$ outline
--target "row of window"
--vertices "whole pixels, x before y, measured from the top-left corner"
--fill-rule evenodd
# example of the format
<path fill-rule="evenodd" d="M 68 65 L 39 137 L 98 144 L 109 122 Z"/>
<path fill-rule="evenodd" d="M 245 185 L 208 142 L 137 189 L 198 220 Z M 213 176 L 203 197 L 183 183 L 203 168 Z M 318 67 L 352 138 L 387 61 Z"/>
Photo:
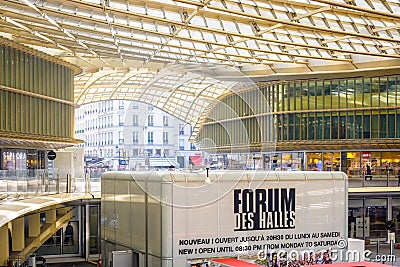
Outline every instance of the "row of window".
<path fill-rule="evenodd" d="M 207 121 L 203 126 L 197 138 L 199 141 L 211 138 L 213 142 L 212 146 L 218 147 L 239 144 L 258 144 L 276 139 L 280 141 L 295 140 L 365 139 L 378 138 L 400 138 L 400 111 L 398 107 L 400 103 L 400 76 L 386 76 L 384 77 L 337 79 L 323 80 L 307 80 L 283 82 L 270 82 L 260 83 L 257 89 L 241 92 L 227 96 L 218 103 L 208 115 Z"/>
<path fill-rule="evenodd" d="M 116 126 L 124 126 L 125 124 L 125 116 L 123 115 L 118 115 L 118 124 L 114 124 L 112 120 L 113 116 L 114 115 L 109 115 L 107 116 L 101 116 L 98 118 L 85 121 L 85 130 L 92 130 Z M 154 115 L 148 115 L 147 118 L 147 126 L 155 126 L 154 123 Z M 132 126 L 139 126 L 139 115 L 133 115 L 132 118 Z M 169 126 L 169 116 L 163 116 L 163 126 L 165 127 Z"/>
<path fill-rule="evenodd" d="M 84 119 L 86 115 L 91 115 L 114 110 L 114 102 L 117 102 L 117 100 L 109 100 L 107 101 L 102 101 L 97 103 L 89 104 L 88 103 L 85 109 L 77 110 L 76 114 L 76 118 L 79 119 Z M 122 110 L 125 109 L 125 100 L 118 100 L 118 109 Z M 140 106 L 136 105 L 132 105 L 132 110 L 138 110 Z M 148 110 L 150 111 L 154 109 L 154 107 L 152 106 L 148 106 Z M 166 117 L 168 116 L 163 116 Z M 164 125 L 167 126 L 169 125 Z"/>
<path fill-rule="evenodd" d="M 113 145 L 113 132 L 111 131 L 107 132 L 97 133 L 94 133 L 86 135 L 86 146 L 90 146 L 107 145 Z"/>
<path fill-rule="evenodd" d="M 248 119 L 239 121 L 231 121 L 218 124 L 205 125 L 199 135 L 199 140 L 207 139 L 210 135 L 217 146 L 225 146 L 231 144 L 251 144 L 275 140 L 275 135 L 278 141 L 297 140 L 321 140 L 344 139 L 400 138 L 400 110 L 380 110 L 382 111 L 342 112 L 330 112 L 318 113 L 314 112 L 306 113 L 298 113 L 275 115 L 275 126 L 270 119 L 270 123 L 263 122 L 266 117 Z M 268 131 L 272 129 L 274 132 Z"/>
<path fill-rule="evenodd" d="M 103 132 L 105 133 L 91 134 L 87 135 L 86 140 L 86 144 L 87 146 L 108 145 L 112 145 L 113 143 L 113 132 Z M 133 130 L 132 135 L 132 143 L 135 144 L 139 144 L 139 132 Z M 147 143 L 150 144 L 154 144 L 154 132 L 148 132 L 147 135 Z M 163 144 L 169 144 L 169 133 L 167 132 L 163 132 L 163 138 L 162 140 Z M 123 145 L 125 141 L 124 139 L 123 132 L 121 131 L 117 133 L 119 134 L 119 136 L 118 140 L 118 144 Z"/>
<path fill-rule="evenodd" d="M 22 90 L 42 95 L 48 96 L 73 102 L 74 74 L 73 70 L 67 67 L 35 56 L 11 47 L 3 45 L 0 45 L 0 84 L 5 86 Z"/>
<path fill-rule="evenodd" d="M 118 149 L 99 149 L 99 151 L 96 149 L 90 149 L 85 152 L 85 156 L 94 157 L 106 157 L 110 158 L 112 157 L 119 158 L 123 158 L 144 157 L 147 155 L 151 157 L 159 157 L 163 156 L 167 157 L 171 156 L 170 154 L 170 150 L 168 149 L 155 148 L 139 149 L 120 149 L 116 148 Z"/>
<path fill-rule="evenodd" d="M 208 115 L 208 122 L 233 118 L 242 117 L 273 112 L 281 112 L 305 110 L 322 111 L 328 109 L 359 109 L 371 107 L 394 107 L 400 105 L 400 76 L 390 76 L 386 77 L 382 77 L 334 80 L 307 80 L 287 82 L 271 83 L 260 83 L 257 89 L 230 95 L 221 100 Z"/>
<path fill-rule="evenodd" d="M 85 108 L 81 109 L 77 109 L 75 114 L 77 119 L 83 119 L 88 115 L 96 115 L 99 113 L 101 113 L 114 110 L 114 102 L 116 102 L 116 100 L 109 100 L 107 101 L 103 101 L 96 103 L 89 104 L 85 105 Z M 118 100 L 118 105 L 119 109 L 124 109 L 124 100 Z"/>
<path fill-rule="evenodd" d="M 359 139 L 382 138 L 400 138 L 400 110 L 395 111 L 381 110 L 383 111 L 343 112 L 307 113 L 299 114 L 286 114 L 277 116 L 277 122 L 278 140 L 319 140 L 342 139 Z"/>

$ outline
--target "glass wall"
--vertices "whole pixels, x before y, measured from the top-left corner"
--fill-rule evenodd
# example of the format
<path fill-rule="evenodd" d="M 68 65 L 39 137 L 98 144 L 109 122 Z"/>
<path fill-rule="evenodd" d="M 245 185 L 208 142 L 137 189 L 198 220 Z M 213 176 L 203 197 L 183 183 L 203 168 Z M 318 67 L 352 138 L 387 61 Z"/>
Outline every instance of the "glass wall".
<path fill-rule="evenodd" d="M 100 229 L 99 225 L 100 215 L 100 207 L 98 206 L 90 206 L 89 209 L 90 215 L 89 213 L 90 219 L 90 245 L 89 243 L 90 254 L 99 254 L 100 252 Z"/>
<path fill-rule="evenodd" d="M 311 171 L 339 171 L 341 170 L 340 166 L 341 158 L 340 152 L 307 152 L 306 155 L 307 160 L 307 164 L 305 167 L 306 170 Z"/>
<path fill-rule="evenodd" d="M 395 242 L 397 243 L 400 242 L 400 198 L 394 197 L 391 202 L 392 202 L 392 218 L 395 222 L 395 232 L 396 238 Z"/>
<path fill-rule="evenodd" d="M 385 227 L 385 224 L 388 219 L 388 198 L 364 198 L 362 199 L 349 199 L 348 206 L 348 236 L 352 238 L 358 238 L 367 239 L 373 241 L 387 241 L 387 231 Z"/>
<path fill-rule="evenodd" d="M 375 186 L 396 186 L 400 185 L 399 173 L 400 169 L 400 151 L 351 151 L 341 153 L 346 157 L 345 160 L 346 164 L 342 169 L 348 176 L 351 183 L 358 180 L 360 186 L 370 185 Z"/>
<path fill-rule="evenodd" d="M 227 136 L 221 125 L 229 124 L 238 126 L 235 122 L 242 121 L 248 133 L 259 133 L 259 129 L 263 129 L 257 121 L 262 121 L 262 117 L 274 116 L 276 137 L 278 141 L 309 140 L 353 140 L 395 138 L 400 136 L 400 113 L 396 107 L 400 102 L 400 76 L 369 77 L 356 79 L 352 78 L 343 79 L 299 80 L 280 82 L 265 82 L 259 84 L 257 90 L 242 92 L 227 96 L 210 111 L 209 118 L 201 129 L 197 139 L 201 141 L 211 137 L 217 147 L 225 146 L 229 143 L 234 144 Z M 260 91 L 272 110 L 261 110 L 265 113 L 258 112 L 259 110 L 248 106 L 244 107 L 243 94 L 248 98 L 256 98 L 260 97 Z M 260 143 L 259 134 L 249 134 L 248 144 L 255 144 Z M 235 112 L 229 111 L 223 106 L 230 106 Z M 220 118 L 217 122 L 214 118 Z M 242 143 L 248 140 L 241 140 Z"/>
<path fill-rule="evenodd" d="M 280 153 L 276 152 L 277 153 L 265 153 L 263 154 L 264 160 L 264 169 L 266 170 L 281 171 L 299 171 L 304 170 L 304 152 L 284 152 Z"/>
<path fill-rule="evenodd" d="M 75 207 L 72 211 L 73 215 L 71 219 L 67 224 L 62 227 L 52 236 L 47 240 L 44 243 L 36 252 L 37 256 L 52 255 L 60 255 L 69 254 L 78 255 L 80 251 L 81 242 L 80 237 L 81 236 L 80 229 L 80 215 L 79 208 Z M 47 222 L 43 219 L 42 223 L 44 224 Z"/>
<path fill-rule="evenodd" d="M 366 223 L 370 222 L 369 223 L 369 237 L 382 240 L 387 240 L 387 232 L 385 224 L 387 220 L 387 208 L 388 206 L 387 199 L 376 199 L 372 198 L 365 200 L 365 214 L 364 218 Z"/>
<path fill-rule="evenodd" d="M 369 229 L 366 229 L 366 225 L 370 226 L 364 222 L 364 203 L 363 199 L 349 199 L 348 204 L 348 236 L 351 238 L 362 238 L 365 236 L 369 236 Z"/>

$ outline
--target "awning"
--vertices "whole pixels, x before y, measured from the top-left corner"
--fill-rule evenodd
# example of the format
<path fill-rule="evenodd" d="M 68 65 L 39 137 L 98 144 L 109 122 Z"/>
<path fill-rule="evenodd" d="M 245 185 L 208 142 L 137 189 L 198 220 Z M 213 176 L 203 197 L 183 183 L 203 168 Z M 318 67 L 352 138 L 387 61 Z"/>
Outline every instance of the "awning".
<path fill-rule="evenodd" d="M 196 155 L 192 156 L 189 156 L 189 162 L 194 165 L 197 166 L 202 166 L 202 156 L 200 155 Z"/>

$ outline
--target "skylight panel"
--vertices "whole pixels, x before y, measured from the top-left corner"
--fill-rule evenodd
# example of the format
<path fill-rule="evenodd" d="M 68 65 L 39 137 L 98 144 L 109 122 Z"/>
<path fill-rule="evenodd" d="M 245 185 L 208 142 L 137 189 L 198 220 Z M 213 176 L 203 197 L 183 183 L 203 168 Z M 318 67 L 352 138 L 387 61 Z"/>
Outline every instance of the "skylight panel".
<path fill-rule="evenodd" d="M 233 32 L 237 32 L 237 29 L 235 23 L 231 21 L 227 21 L 226 20 L 222 21 L 223 26 L 225 31 Z"/>
<path fill-rule="evenodd" d="M 196 16 L 194 17 L 190 20 L 190 24 L 198 26 L 205 26 L 205 24 L 203 18 L 199 17 L 200 16 Z"/>
<path fill-rule="evenodd" d="M 127 25 L 127 19 L 122 17 L 119 17 L 115 16 L 114 19 L 114 21 L 112 22 L 120 24 Z"/>
<path fill-rule="evenodd" d="M 211 42 L 215 42 L 215 38 L 213 34 L 209 32 L 204 32 L 203 34 L 204 36 L 204 40 L 211 41 Z"/>
<path fill-rule="evenodd" d="M 346 32 L 355 32 L 355 30 L 352 25 L 348 23 L 344 23 L 343 26 L 344 27 Z M 338 29 L 341 30 L 340 26 Z"/>
<path fill-rule="evenodd" d="M 243 5 L 244 9 L 244 13 L 248 14 L 257 15 L 258 17 L 258 14 L 254 7 L 253 6 Z"/>
<path fill-rule="evenodd" d="M 182 21 L 182 18 L 180 14 L 179 13 L 166 10 L 164 10 L 166 19 L 180 22 Z M 159 12 L 162 13 L 157 16 L 162 17 L 164 16 L 161 11 Z"/>
<path fill-rule="evenodd" d="M 219 21 L 215 19 L 209 18 L 207 18 L 207 24 L 209 28 L 220 29 L 221 29 L 221 26 Z"/>
<path fill-rule="evenodd" d="M 189 38 L 190 37 L 189 32 L 187 29 L 183 29 L 179 32 L 179 36 L 186 37 L 184 38 Z"/>
<path fill-rule="evenodd" d="M 74 13 L 79 16 L 88 17 L 90 17 L 90 13 L 88 13 L 88 12 L 84 10 L 78 10 L 80 9 L 76 10 L 75 11 Z M 103 19 L 105 19 L 105 16 L 103 16 Z"/>
<path fill-rule="evenodd" d="M 216 34 L 216 38 L 218 43 L 227 43 L 226 35 Z"/>
<path fill-rule="evenodd" d="M 132 20 L 130 19 L 128 23 L 129 26 L 132 26 L 137 28 L 141 28 L 141 24 L 142 25 L 140 21 Z"/>
<path fill-rule="evenodd" d="M 129 5 L 129 11 L 136 13 L 146 14 L 146 12 L 145 7 L 144 7 L 140 5 Z"/>
<path fill-rule="evenodd" d="M 248 24 L 238 23 L 239 28 L 241 33 L 247 35 L 252 35 L 254 34 L 252 29 L 250 25 Z M 235 32 L 237 31 L 236 29 Z"/>

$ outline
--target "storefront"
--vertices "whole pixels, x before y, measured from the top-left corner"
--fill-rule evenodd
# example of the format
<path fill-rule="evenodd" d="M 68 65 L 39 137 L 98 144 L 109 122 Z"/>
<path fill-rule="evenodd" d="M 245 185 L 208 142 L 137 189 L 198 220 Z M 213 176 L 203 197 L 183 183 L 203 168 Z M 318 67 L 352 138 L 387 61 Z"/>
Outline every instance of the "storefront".
<path fill-rule="evenodd" d="M 363 175 L 368 166 L 370 166 L 372 175 L 374 177 L 398 176 L 397 175 L 399 169 L 400 155 L 400 151 L 365 151 L 361 152 L 346 152 L 346 166 L 344 166 L 343 171 L 345 171 L 349 177 L 359 177 Z"/>
<path fill-rule="evenodd" d="M 371 174 L 373 178 L 397 177 L 400 166 L 400 151 L 315 151 L 309 152 L 286 152 L 264 153 L 264 170 L 283 171 L 305 170 L 310 171 L 344 171 L 350 178 L 360 178 L 364 177 L 368 165 L 371 170 Z"/>
<path fill-rule="evenodd" d="M 32 169 L 45 169 L 47 165 L 46 151 L 33 149 L 8 148 L 0 149 L 1 153 L 0 155 L 1 161 L 1 169 L 11 171 L 24 171 Z"/>
<path fill-rule="evenodd" d="M 299 171 L 304 170 L 304 152 L 277 152 L 275 153 L 268 153 L 264 154 L 264 166 L 265 170 L 280 171 Z"/>
<path fill-rule="evenodd" d="M 349 194 L 348 207 L 348 237 L 353 238 L 358 238 L 366 240 L 367 242 L 376 244 L 377 241 L 387 242 L 387 231 L 386 222 L 392 220 L 395 222 L 395 243 L 400 242 L 400 195 L 397 193 L 387 193 L 387 196 L 379 196 L 362 193 L 358 193 L 358 195 Z"/>

